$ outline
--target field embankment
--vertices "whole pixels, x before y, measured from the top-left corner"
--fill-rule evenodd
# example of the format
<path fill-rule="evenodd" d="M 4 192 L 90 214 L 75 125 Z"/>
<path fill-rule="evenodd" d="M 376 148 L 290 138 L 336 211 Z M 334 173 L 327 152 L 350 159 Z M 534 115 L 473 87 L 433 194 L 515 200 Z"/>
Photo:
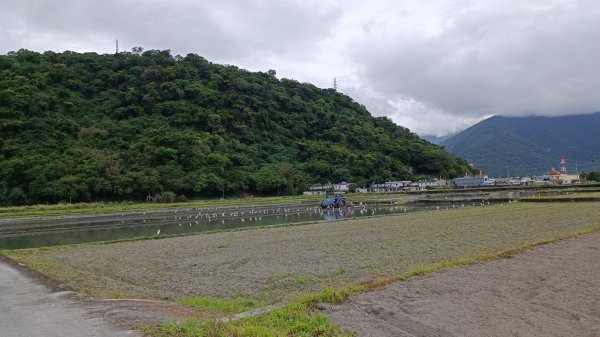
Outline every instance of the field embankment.
<path fill-rule="evenodd" d="M 94 214 L 101 214 L 117 212 L 127 212 L 151 210 L 179 208 L 229 206 L 263 204 L 294 201 L 313 200 L 319 200 L 320 196 L 286 196 L 282 197 L 240 198 L 233 198 L 224 200 L 218 199 L 195 200 L 186 202 L 168 203 L 117 202 L 76 203 L 70 204 L 65 203 L 57 204 L 40 204 L 25 206 L 0 207 L 0 218 L 29 217 L 42 217 L 71 215 Z"/>
<path fill-rule="evenodd" d="M 597 230 L 600 226 L 600 209 L 597 203 L 517 204 L 439 211 L 277 228 L 267 228 L 144 241 L 126 242 L 102 245 L 86 245 L 16 251 L 8 253 L 16 260 L 70 287 L 86 294 L 102 298 L 121 297 L 176 299 L 188 296 L 206 296 L 220 298 L 253 298 L 265 303 L 276 303 L 328 286 L 339 286 L 404 273 L 419 265 L 442 262 L 485 254 L 491 254 L 541 240 L 564 236 L 574 232 Z"/>
<path fill-rule="evenodd" d="M 520 201 L 527 202 L 536 202 L 540 203 L 547 202 L 589 202 L 600 201 L 600 192 L 594 192 L 578 191 L 576 192 L 569 192 L 563 193 L 556 195 L 541 195 L 524 198 Z"/>

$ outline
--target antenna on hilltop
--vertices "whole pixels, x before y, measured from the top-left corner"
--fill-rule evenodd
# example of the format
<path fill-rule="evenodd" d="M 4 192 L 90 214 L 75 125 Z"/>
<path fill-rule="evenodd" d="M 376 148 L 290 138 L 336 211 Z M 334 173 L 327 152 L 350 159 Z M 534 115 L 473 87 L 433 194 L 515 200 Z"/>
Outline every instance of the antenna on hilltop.
<path fill-rule="evenodd" d="M 118 54 L 119 52 L 119 42 L 117 38 L 116 41 L 116 52 L 114 53 Z"/>
<path fill-rule="evenodd" d="M 337 78 L 334 77 L 333 86 L 334 91 L 337 91 Z"/>

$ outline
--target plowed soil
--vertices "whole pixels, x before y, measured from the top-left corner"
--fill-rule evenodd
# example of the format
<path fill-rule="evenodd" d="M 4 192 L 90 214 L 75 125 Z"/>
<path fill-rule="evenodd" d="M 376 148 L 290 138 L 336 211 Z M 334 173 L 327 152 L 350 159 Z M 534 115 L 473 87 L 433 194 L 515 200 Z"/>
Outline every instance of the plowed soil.
<path fill-rule="evenodd" d="M 398 282 L 380 290 L 355 296 L 342 305 L 330 307 L 326 310 L 334 321 L 359 336 L 401 336 L 405 337 L 422 336 L 476 336 L 576 336 L 587 337 L 600 336 L 600 232 L 590 234 L 535 248 L 516 255 L 511 258 L 491 261 L 469 266 L 448 269 L 404 282 Z"/>
<path fill-rule="evenodd" d="M 10 252 L 11 257 L 74 290 L 98 298 L 136 298 L 176 300 L 184 296 L 207 296 L 220 298 L 257 297 L 268 303 L 280 303 L 299 294 L 320 289 L 325 286 L 337 286 L 371 280 L 379 277 L 405 273 L 416 265 L 433 263 L 497 252 L 545 239 L 564 236 L 570 233 L 600 228 L 600 208 L 598 203 L 514 204 L 434 211 L 376 218 L 348 220 L 278 228 L 266 228 L 152 240 Z"/>

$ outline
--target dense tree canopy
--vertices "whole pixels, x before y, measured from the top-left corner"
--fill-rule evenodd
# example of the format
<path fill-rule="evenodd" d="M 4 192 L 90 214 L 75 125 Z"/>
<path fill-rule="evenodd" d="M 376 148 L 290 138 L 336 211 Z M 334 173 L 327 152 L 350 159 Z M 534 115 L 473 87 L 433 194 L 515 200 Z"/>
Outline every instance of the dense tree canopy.
<path fill-rule="evenodd" d="M 392 179 L 412 179 L 418 176 L 454 177 L 471 171 L 466 163 L 383 117 L 374 117 L 361 105 L 334 91 L 287 79 L 277 79 L 274 71 L 253 73 L 236 67 L 213 64 L 198 55 L 172 56 L 169 51 L 152 50 L 144 52 L 139 48 L 134 51 L 112 55 L 66 52 L 62 53 L 46 52 L 42 54 L 24 50 L 0 56 L 0 204 L 18 204 L 40 202 L 139 199 L 168 192 L 190 197 L 228 194 L 250 191 L 267 194 L 300 192 L 312 183 L 331 181 L 350 181 L 361 185 Z"/>
<path fill-rule="evenodd" d="M 583 173 L 582 175 L 586 180 L 594 182 L 600 182 L 600 171 L 592 171 L 588 173 Z"/>

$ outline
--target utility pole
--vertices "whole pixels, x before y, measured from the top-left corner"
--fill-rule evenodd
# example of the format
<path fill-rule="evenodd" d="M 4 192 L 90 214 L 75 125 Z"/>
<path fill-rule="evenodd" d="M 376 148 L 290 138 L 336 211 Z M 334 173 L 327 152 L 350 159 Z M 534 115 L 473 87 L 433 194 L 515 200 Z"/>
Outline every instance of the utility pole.
<path fill-rule="evenodd" d="M 119 43 L 117 38 L 116 41 L 116 52 L 114 53 L 119 54 Z"/>

